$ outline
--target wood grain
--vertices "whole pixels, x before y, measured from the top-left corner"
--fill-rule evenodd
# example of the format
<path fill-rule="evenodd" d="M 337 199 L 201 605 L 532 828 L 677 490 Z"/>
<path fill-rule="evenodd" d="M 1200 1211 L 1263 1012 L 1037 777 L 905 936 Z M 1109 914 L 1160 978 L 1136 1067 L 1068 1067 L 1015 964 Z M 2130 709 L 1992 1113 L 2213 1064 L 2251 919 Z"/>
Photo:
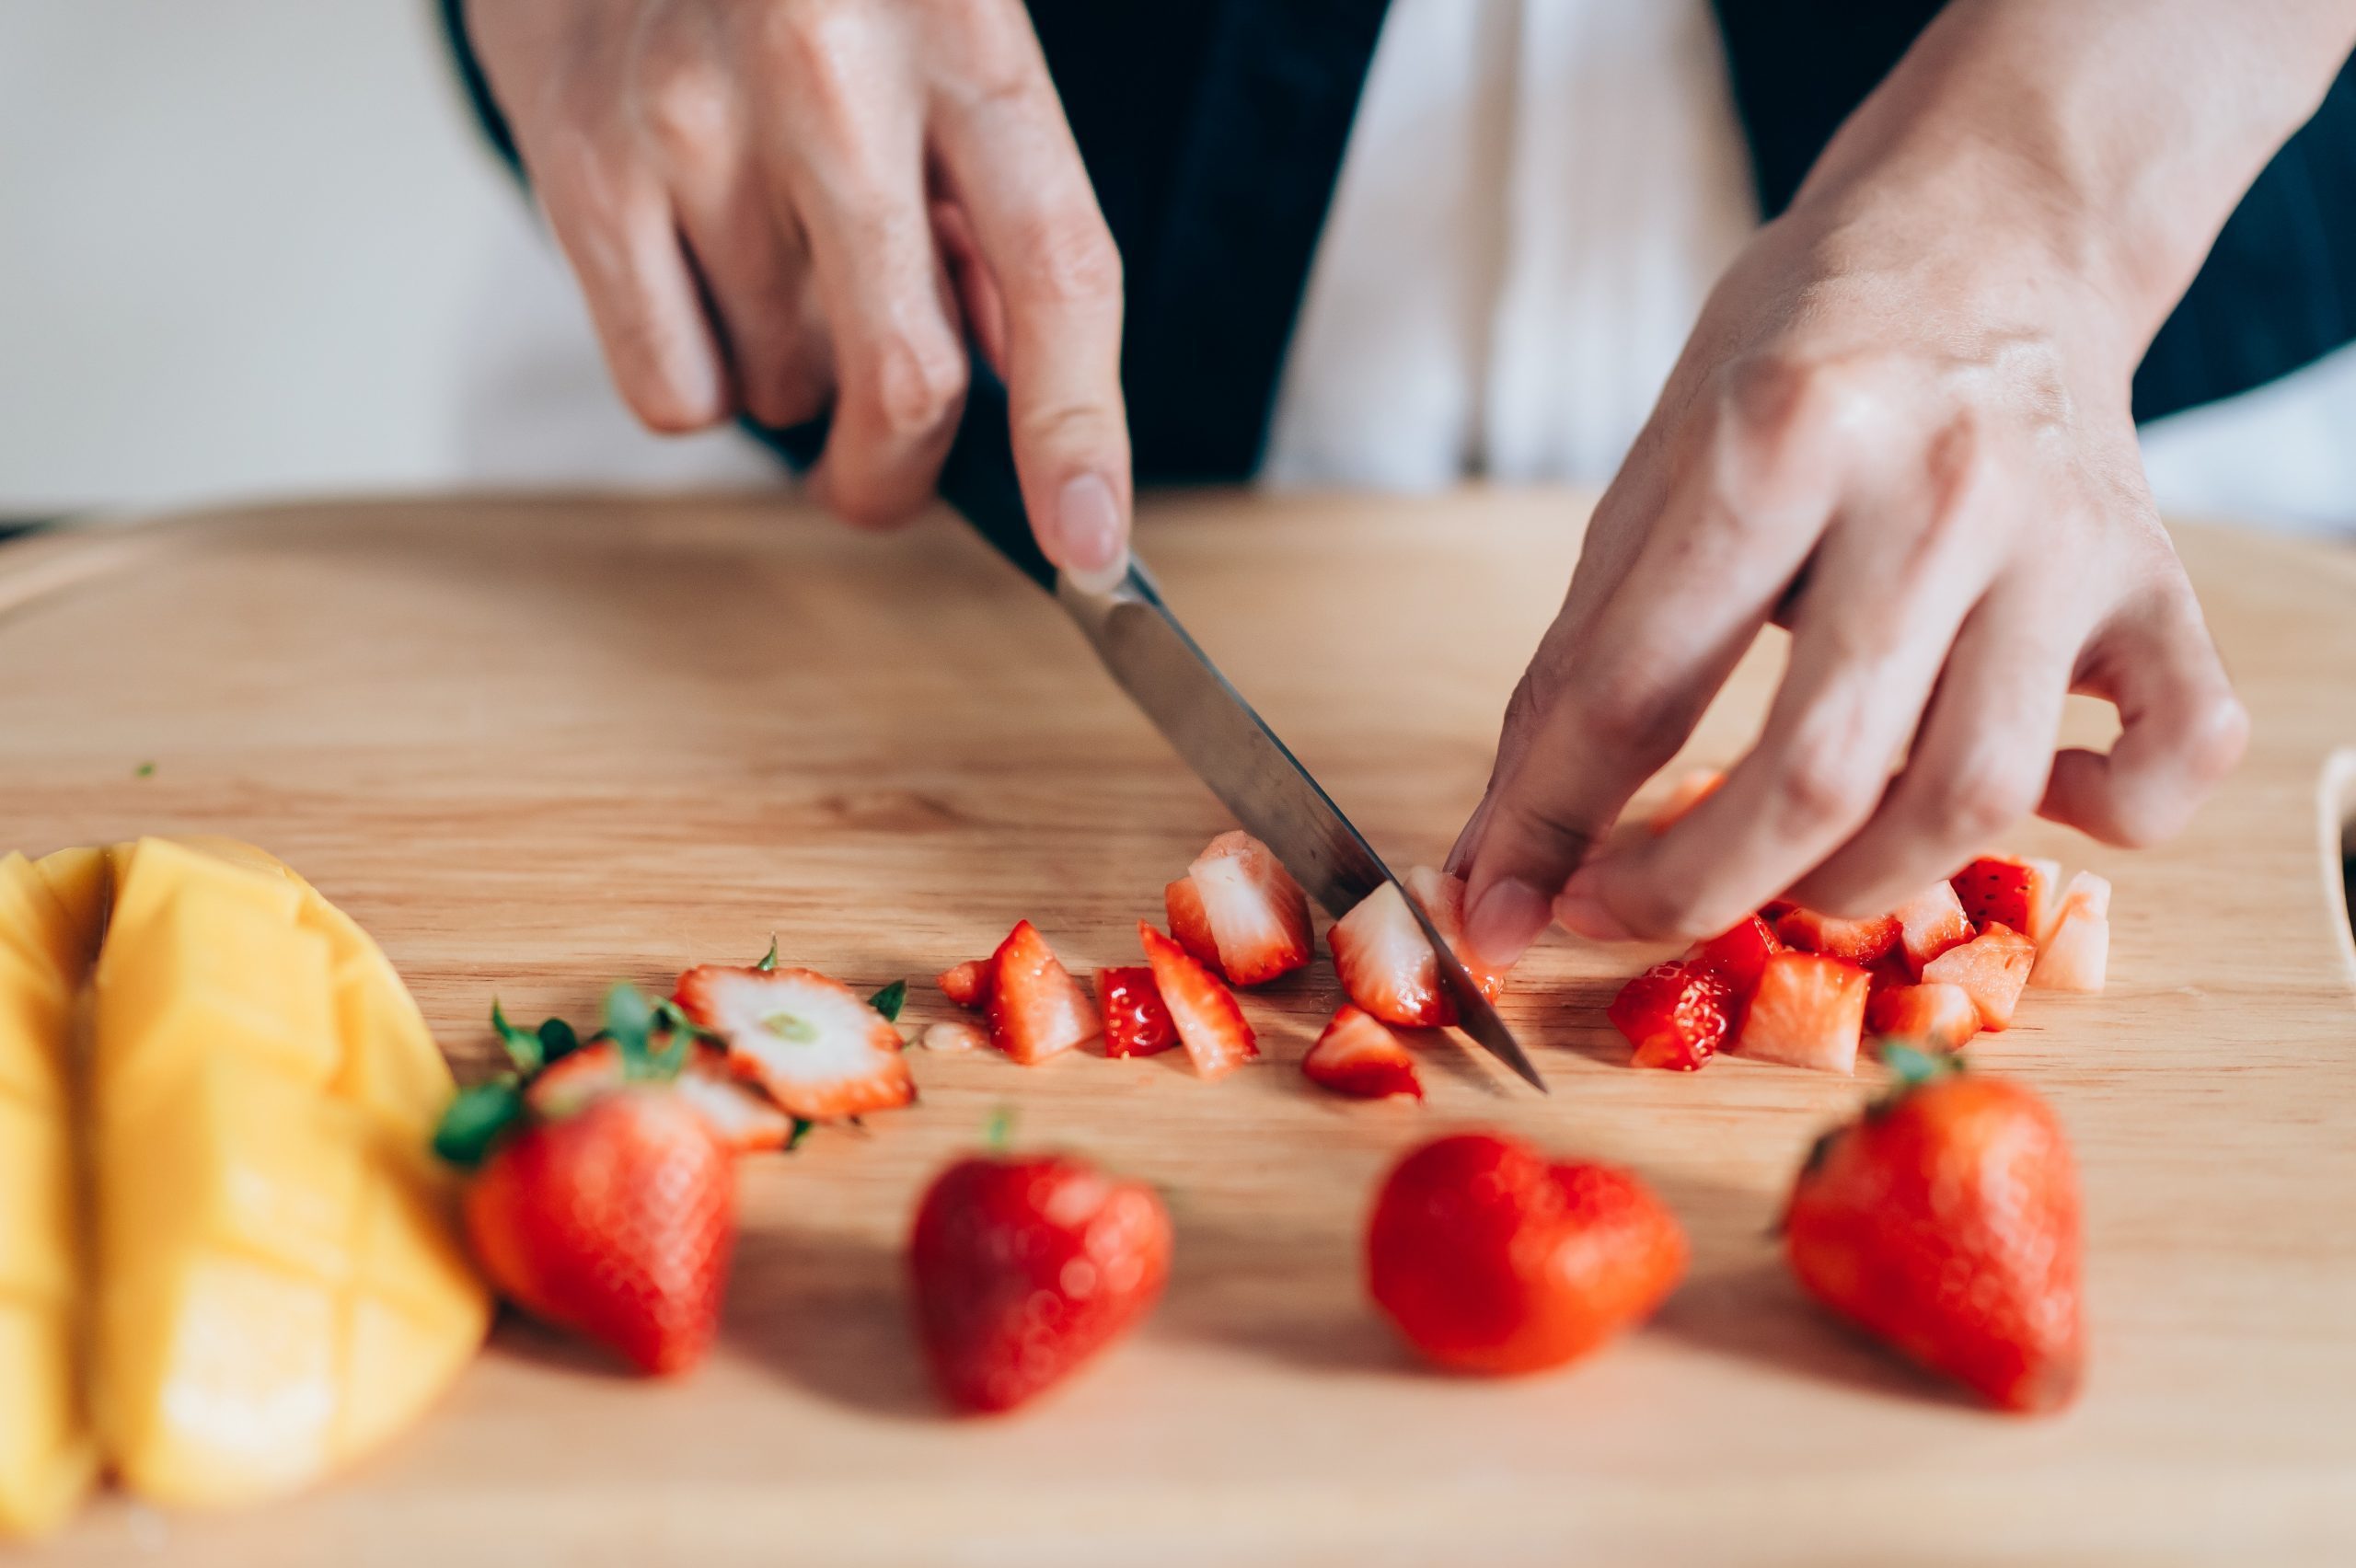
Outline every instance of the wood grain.
<path fill-rule="evenodd" d="M 531 1328 L 511 1323 L 431 1423 L 377 1463 L 304 1500 L 239 1518 L 169 1518 L 109 1501 L 47 1554 L 56 1562 L 298 1563 L 749 1561 L 837 1563 L 2274 1562 L 2356 1561 L 2356 960 L 2339 905 L 2338 848 L 2356 739 L 2356 560 L 2324 549 L 2188 527 L 2178 537 L 2257 722 L 2251 758 L 2178 845 L 2129 857 L 2038 824 L 2010 847 L 2100 869 L 2118 884 L 2111 992 L 2093 999 L 2031 993 L 2017 1027 L 1973 1054 L 2049 1094 L 2073 1130 L 2086 1178 L 2094 1366 L 2084 1402 L 2060 1420 L 2025 1424 L 1969 1409 L 1829 1324 L 1786 1280 L 1767 1233 L 1800 1151 L 1872 1085 L 1729 1059 L 1692 1078 L 1627 1070 L 1601 1007 L 1646 953 L 1553 942 L 1533 956 L 1505 1009 L 1555 1088 L 1540 1100 L 1468 1050 L 1434 1053 L 1426 1109 L 1345 1104 L 1308 1087 L 1295 1064 L 1334 997 L 1325 964 L 1253 1000 L 1268 1060 L 1213 1086 L 1172 1060 L 1068 1059 L 1044 1069 L 918 1054 L 921 1106 L 745 1167 L 746 1228 L 722 1351 L 676 1387 L 625 1381 Z M 463 1068 L 486 1061 L 488 1005 L 584 1015 L 614 977 L 660 984 L 688 962 L 784 951 L 861 986 L 913 975 L 912 1026 L 949 1012 L 925 978 L 1032 917 L 1075 968 L 1136 960 L 1133 922 L 1223 817 L 1036 594 L 943 519 L 892 537 L 850 534 L 772 499 L 548 500 L 295 506 L 13 544 L 0 555 L 0 844 L 33 850 L 164 830 L 237 834 L 280 852 L 379 936 Z M 1144 547 L 1197 635 L 1396 864 L 1437 859 L 1481 788 L 1498 709 L 1567 577 L 1584 508 L 1559 494 L 1477 492 L 1436 502 L 1195 497 L 1153 505 Z M 1500 1385 L 1430 1377 L 1406 1361 L 1361 1298 L 1357 1242 L 1371 1182 L 1412 1140 L 1472 1123 L 1637 1166 L 1678 1208 L 1695 1240 L 1693 1276 L 1652 1328 L 1568 1374 Z M 1176 1278 L 1138 1338 L 1033 1413 L 985 1424 L 939 1415 L 908 1355 L 898 1247 L 917 1191 L 1006 1103 L 1025 1143 L 1069 1147 L 1161 1184 L 1178 1224 Z M 1703 726 L 1688 760 L 1729 759 L 1756 723 L 1779 653 L 1762 644 Z"/>

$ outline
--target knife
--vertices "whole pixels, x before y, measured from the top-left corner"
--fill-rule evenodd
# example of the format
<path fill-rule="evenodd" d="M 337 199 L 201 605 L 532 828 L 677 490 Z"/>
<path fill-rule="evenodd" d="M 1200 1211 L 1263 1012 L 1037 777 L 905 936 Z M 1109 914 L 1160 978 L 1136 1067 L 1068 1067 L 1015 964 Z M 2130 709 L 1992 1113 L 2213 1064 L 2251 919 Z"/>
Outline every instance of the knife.
<path fill-rule="evenodd" d="M 1126 577 L 1108 593 L 1091 593 L 1061 577 L 1038 548 L 1022 502 L 1011 449 L 1007 396 L 999 379 L 976 358 L 963 415 L 940 474 L 939 492 L 990 545 L 1058 602 L 1090 641 L 1107 671 L 1251 835 L 1262 840 L 1317 902 L 1338 917 L 1385 883 L 1396 885 L 1435 954 L 1438 974 L 1465 1032 L 1542 1093 L 1547 1087 L 1513 1035 L 1432 921 L 1332 800 L 1207 655 L 1166 605 L 1151 575 L 1133 553 Z M 790 446 L 777 432 L 761 432 L 807 463 L 816 450 L 807 425 L 791 432 Z"/>

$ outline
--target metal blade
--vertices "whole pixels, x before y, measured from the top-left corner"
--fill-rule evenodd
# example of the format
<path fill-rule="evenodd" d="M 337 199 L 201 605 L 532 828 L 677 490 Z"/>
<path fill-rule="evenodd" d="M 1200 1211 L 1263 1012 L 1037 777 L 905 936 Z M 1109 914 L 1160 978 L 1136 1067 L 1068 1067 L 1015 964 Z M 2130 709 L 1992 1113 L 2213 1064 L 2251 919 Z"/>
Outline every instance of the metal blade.
<path fill-rule="evenodd" d="M 1339 809 L 1170 613 L 1149 574 L 1134 561 L 1126 579 L 1109 594 L 1093 594 L 1059 580 L 1057 597 L 1089 638 L 1108 670 L 1189 765 L 1252 835 L 1262 840 L 1317 902 L 1338 917 L 1382 884 L 1398 881 Z M 1401 892 L 1435 952 L 1439 974 L 1467 1034 L 1542 1093 L 1547 1088 L 1513 1035 L 1419 904 Z"/>

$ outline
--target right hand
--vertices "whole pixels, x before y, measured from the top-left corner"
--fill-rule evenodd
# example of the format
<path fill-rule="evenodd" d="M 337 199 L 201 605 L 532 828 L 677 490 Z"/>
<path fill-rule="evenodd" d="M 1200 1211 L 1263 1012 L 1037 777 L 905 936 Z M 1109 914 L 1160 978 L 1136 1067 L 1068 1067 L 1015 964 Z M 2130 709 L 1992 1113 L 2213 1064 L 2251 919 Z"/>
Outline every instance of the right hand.
<path fill-rule="evenodd" d="M 580 281 L 616 386 L 640 420 L 657 432 L 692 432 L 742 412 L 772 428 L 833 414 L 812 491 L 849 521 L 878 525 L 907 519 L 929 502 L 963 405 L 969 334 L 1006 378 L 1022 495 L 1046 556 L 1075 577 L 1103 584 L 1125 567 L 1131 497 L 1128 441 L 1119 374 L 1122 269 L 1021 0 L 468 0 L 468 30 L 551 226 Z"/>

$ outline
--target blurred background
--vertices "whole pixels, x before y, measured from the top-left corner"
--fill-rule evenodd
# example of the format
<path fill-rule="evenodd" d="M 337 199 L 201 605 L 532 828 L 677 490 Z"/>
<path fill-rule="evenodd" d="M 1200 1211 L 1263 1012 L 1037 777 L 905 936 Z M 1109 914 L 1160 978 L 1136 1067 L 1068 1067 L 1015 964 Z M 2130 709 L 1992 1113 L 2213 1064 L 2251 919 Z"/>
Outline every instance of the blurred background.
<path fill-rule="evenodd" d="M 0 517 L 256 495 L 514 484 L 768 480 L 774 471 L 725 433 L 665 444 L 637 432 L 610 394 L 571 285 L 476 133 L 448 71 L 428 0 L 9 0 L 0 6 Z M 2356 533 L 2356 357 L 2344 353 L 2280 385 L 2153 427 L 2146 450 L 2162 503 L 2178 513 L 2229 516 L 2291 529 Z M 534 420 L 505 417 L 526 385 Z M 499 352 L 484 349 L 495 316 Z"/>

